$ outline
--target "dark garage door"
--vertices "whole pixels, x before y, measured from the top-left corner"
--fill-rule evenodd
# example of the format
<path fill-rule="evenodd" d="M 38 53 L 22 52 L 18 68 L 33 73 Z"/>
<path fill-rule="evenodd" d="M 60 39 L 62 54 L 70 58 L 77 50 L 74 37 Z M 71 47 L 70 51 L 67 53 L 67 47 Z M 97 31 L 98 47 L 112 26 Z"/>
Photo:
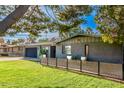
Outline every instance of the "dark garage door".
<path fill-rule="evenodd" d="M 37 58 L 37 48 L 26 48 L 25 51 L 25 57 Z"/>

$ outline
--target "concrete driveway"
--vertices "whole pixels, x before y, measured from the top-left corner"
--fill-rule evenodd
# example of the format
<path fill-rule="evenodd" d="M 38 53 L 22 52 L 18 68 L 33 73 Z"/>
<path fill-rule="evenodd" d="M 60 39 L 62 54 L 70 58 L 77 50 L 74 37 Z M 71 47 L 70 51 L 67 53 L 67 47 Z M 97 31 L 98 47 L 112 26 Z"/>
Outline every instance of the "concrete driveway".
<path fill-rule="evenodd" d="M 36 61 L 40 61 L 40 59 L 32 58 L 19 57 L 0 57 L 0 61 L 6 61 L 19 60 L 29 60 Z"/>
<path fill-rule="evenodd" d="M 23 60 L 25 58 L 23 57 L 0 57 L 0 61 L 5 61 L 18 60 Z"/>

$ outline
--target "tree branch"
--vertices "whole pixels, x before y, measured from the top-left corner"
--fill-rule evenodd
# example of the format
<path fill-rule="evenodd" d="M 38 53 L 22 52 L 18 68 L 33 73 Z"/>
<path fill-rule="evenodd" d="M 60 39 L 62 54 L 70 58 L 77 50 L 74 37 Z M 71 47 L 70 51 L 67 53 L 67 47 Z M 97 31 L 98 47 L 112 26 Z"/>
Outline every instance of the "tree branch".
<path fill-rule="evenodd" d="M 22 17 L 23 17 L 24 13 L 25 14 L 29 7 L 29 5 L 20 5 L 19 7 L 15 9 L 12 13 L 7 16 L 4 20 L 0 22 L 0 35 L 6 32 L 7 30 L 8 29 Z"/>

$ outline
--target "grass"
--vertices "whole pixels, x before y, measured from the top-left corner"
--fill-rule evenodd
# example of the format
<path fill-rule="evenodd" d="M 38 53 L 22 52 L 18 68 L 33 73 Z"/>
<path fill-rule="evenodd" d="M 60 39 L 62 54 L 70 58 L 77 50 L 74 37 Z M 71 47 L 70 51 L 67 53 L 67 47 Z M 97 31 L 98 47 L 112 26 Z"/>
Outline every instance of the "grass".
<path fill-rule="evenodd" d="M 19 60 L 21 61 L 10 61 L 0 62 L 0 87 L 3 88 L 24 88 L 22 87 L 29 88 L 64 88 L 75 88 L 73 87 L 81 88 L 79 87 L 86 88 L 96 88 L 100 87 L 102 88 L 106 87 L 107 88 L 116 87 L 116 88 L 120 87 L 124 87 L 124 84 L 123 84 L 108 80 L 97 78 L 91 76 L 85 75 L 81 75 L 74 73 L 57 69 L 46 67 L 31 61 Z"/>

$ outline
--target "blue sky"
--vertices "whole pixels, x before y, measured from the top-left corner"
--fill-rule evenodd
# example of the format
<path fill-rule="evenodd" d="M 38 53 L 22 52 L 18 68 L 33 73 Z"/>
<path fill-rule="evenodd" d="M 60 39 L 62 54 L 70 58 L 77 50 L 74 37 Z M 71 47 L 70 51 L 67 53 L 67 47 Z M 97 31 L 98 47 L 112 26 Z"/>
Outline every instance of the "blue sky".
<path fill-rule="evenodd" d="M 90 15 L 86 17 L 87 23 L 86 24 L 82 24 L 81 27 L 83 30 L 86 30 L 87 27 L 91 27 L 92 28 L 94 32 L 97 32 L 96 27 L 97 29 L 97 24 L 95 22 L 94 18 L 96 14 L 96 12 L 94 10 Z"/>
<path fill-rule="evenodd" d="M 91 27 L 95 33 L 96 32 L 97 32 L 96 28 L 97 26 L 94 20 L 94 18 L 96 14 L 96 12 L 94 11 L 90 14 L 92 15 L 86 16 L 87 23 L 86 24 L 82 24 L 81 27 L 84 31 L 87 27 Z M 24 39 L 28 38 L 28 33 L 20 33 L 16 34 L 17 35 L 10 37 L 12 36 L 6 36 L 4 37 L 5 41 L 10 40 L 14 40 L 20 38 L 26 38 Z M 58 32 L 50 33 L 50 31 L 47 35 L 48 38 L 57 37 L 58 37 Z M 41 33 L 41 37 L 38 38 L 46 38 L 46 34 L 45 33 Z M 44 11 L 45 12 L 47 11 L 43 8 L 45 7 L 41 7 Z M 52 15 L 53 15 L 51 12 L 49 13 Z"/>

